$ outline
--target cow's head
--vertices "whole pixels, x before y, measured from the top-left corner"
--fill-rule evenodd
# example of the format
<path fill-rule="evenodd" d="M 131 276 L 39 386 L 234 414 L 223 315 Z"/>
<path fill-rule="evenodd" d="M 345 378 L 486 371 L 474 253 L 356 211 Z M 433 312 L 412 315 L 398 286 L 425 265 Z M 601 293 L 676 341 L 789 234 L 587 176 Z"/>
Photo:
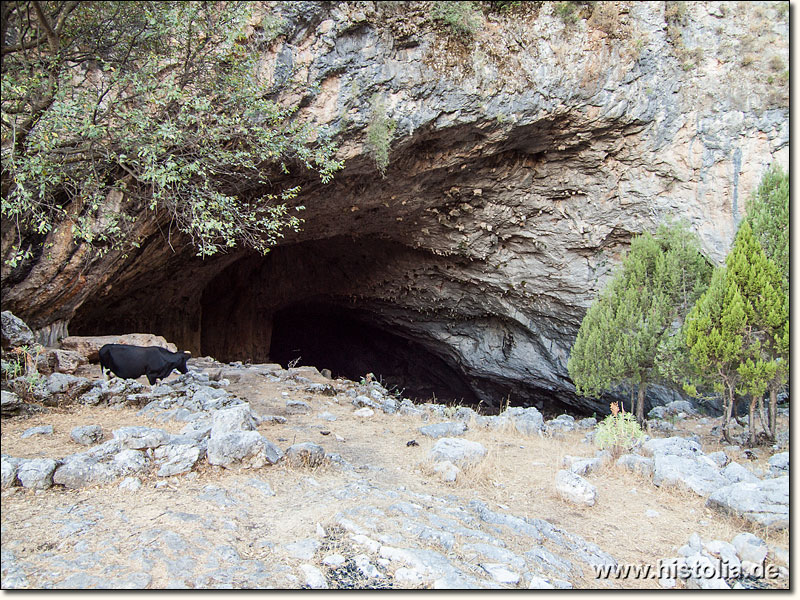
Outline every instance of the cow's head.
<path fill-rule="evenodd" d="M 190 357 L 191 359 L 191 353 L 187 352 L 183 352 L 181 356 L 178 364 L 176 368 L 180 372 L 184 374 L 188 372 L 187 362 Z"/>

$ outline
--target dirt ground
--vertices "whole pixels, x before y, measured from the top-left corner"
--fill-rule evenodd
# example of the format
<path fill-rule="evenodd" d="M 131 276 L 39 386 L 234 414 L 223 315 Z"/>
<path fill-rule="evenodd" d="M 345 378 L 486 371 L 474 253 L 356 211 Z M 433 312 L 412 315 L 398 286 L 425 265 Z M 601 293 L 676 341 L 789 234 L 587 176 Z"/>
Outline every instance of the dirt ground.
<path fill-rule="evenodd" d="M 740 532 L 751 532 L 772 544 L 789 550 L 789 532 L 770 532 L 706 508 L 705 499 L 685 489 L 655 487 L 650 480 L 609 464 L 586 477 L 598 488 L 598 501 L 593 507 L 578 507 L 557 497 L 553 481 L 565 455 L 593 456 L 597 448 L 582 441 L 586 432 L 569 432 L 560 437 L 523 436 L 512 430 L 489 430 L 471 427 L 464 437 L 482 443 L 489 451 L 486 459 L 451 483 L 441 481 L 426 458 L 435 441 L 420 434 L 417 428 L 432 422 L 413 416 L 388 415 L 378 411 L 370 418 L 356 418 L 352 404 L 331 397 L 292 389 L 286 383 L 248 377 L 232 382 L 227 391 L 249 402 L 258 415 L 285 415 L 287 423 L 264 422 L 259 428 L 262 434 L 284 449 L 295 443 L 309 441 L 322 445 L 327 453 L 337 453 L 380 485 L 404 486 L 410 490 L 438 496 L 454 495 L 465 503 L 476 497 L 513 515 L 544 519 L 597 545 L 614 556 L 619 563 L 654 564 L 661 558 L 677 556 L 677 550 L 696 531 L 704 541 L 714 539 L 729 541 Z M 68 406 L 29 416 L 2 419 L 2 452 L 15 457 L 30 458 L 44 457 L 57 458 L 86 449 L 71 440 L 70 431 L 78 425 L 99 424 L 109 440 L 115 428 L 133 425 L 154 426 L 177 434 L 186 423 L 170 421 L 163 423 L 138 415 L 135 408 Z M 81 502 L 95 502 L 101 497 L 124 499 L 116 483 L 75 491 L 54 488 L 40 493 L 19 488 L 2 493 L 3 530 L 20 527 L 33 512 L 47 510 L 48 502 L 66 494 Z M 207 484 L 249 475 L 236 469 L 224 469 L 201 462 L 195 479 L 169 478 L 169 486 L 175 493 L 168 496 L 149 492 L 158 478 L 152 475 L 137 495 L 153 516 L 175 507 L 176 496 L 190 502 L 192 491 Z M 311 475 L 318 483 L 342 477 L 334 464 L 310 470 L 280 464 L 266 468 L 266 477 L 276 493 L 269 503 L 293 502 L 297 491 Z M 706 454 L 723 448 L 721 443 L 709 435 L 710 425 L 701 425 L 692 417 L 677 424 L 678 430 L 669 435 L 699 434 Z M 296 521 L 288 520 L 280 524 L 288 537 L 307 527 L 309 519 L 325 519 L 324 513 L 298 511 Z M 309 414 L 286 414 L 286 400 L 294 398 L 312 405 Z M 24 430 L 41 425 L 53 425 L 53 434 L 20 439 Z M 652 588 L 654 581 L 629 581 L 612 583 L 613 587 Z M 773 451 L 766 447 L 754 465 L 764 469 Z M 46 534 L 28 527 L 32 546 Z M 316 416 L 324 410 L 337 416 L 335 421 L 322 420 Z M 596 581 L 572 582 L 577 587 L 597 587 Z M 647 517 L 647 511 L 656 511 L 659 516 Z M 785 417 L 780 426 L 789 427 Z"/>

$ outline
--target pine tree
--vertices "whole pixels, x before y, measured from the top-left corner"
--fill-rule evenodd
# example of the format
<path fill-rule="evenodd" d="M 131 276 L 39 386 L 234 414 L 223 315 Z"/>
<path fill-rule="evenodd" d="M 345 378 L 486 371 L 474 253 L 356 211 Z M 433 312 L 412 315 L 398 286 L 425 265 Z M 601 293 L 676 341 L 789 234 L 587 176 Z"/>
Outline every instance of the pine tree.
<path fill-rule="evenodd" d="M 711 269 L 700 253 L 696 239 L 684 225 L 667 224 L 659 228 L 655 236 L 645 233 L 632 240 L 631 247 L 618 272 L 604 291 L 587 311 L 568 361 L 568 370 L 579 394 L 596 395 L 624 383 L 638 388 L 635 411 L 638 420 L 644 423 L 644 399 L 648 383 L 657 377 L 657 349 L 667 340 L 675 322 L 681 323 L 689 308 L 707 285 Z"/>
<path fill-rule="evenodd" d="M 764 175 L 759 186 L 752 196 L 747 206 L 747 220 L 766 254 L 781 270 L 784 280 L 784 286 L 788 292 L 789 270 L 789 256 L 790 252 L 789 243 L 789 176 L 779 165 L 773 165 Z"/>
<path fill-rule="evenodd" d="M 722 434 L 725 441 L 732 443 L 729 431 L 735 395 L 740 389 L 742 378 L 739 368 L 747 359 L 747 320 L 744 301 L 736 283 L 729 275 L 725 266 L 714 270 L 710 286 L 697 302 L 687 317 L 684 331 L 689 352 L 689 359 L 694 369 L 691 375 L 693 382 L 686 390 L 696 396 L 696 385 L 703 384 L 713 386 L 714 390 L 723 396 L 724 404 Z"/>
<path fill-rule="evenodd" d="M 788 310 L 789 268 L 789 175 L 779 166 L 775 165 L 765 173 L 760 184 L 747 205 L 747 220 L 751 226 L 765 253 L 780 269 L 782 276 L 782 285 Z M 777 395 L 788 379 L 788 315 L 784 322 L 785 332 L 778 335 L 781 339 L 777 344 L 778 353 L 781 359 L 775 378 L 769 386 L 769 427 L 770 437 L 774 440 L 777 415 Z"/>
<path fill-rule="evenodd" d="M 749 415 L 750 442 L 755 445 L 755 408 L 759 407 L 759 414 L 770 438 L 775 439 L 774 417 L 768 425 L 761 409 L 764 392 L 770 390 L 772 411 L 772 399 L 777 405 L 777 391 L 786 383 L 788 375 L 788 294 L 784 291 L 782 274 L 779 267 L 769 259 L 752 231 L 749 222 L 745 221 L 738 231 L 734 245 L 726 260 L 730 277 L 734 280 L 742 293 L 748 325 L 748 342 L 751 346 L 751 356 L 739 367 L 746 390 L 751 396 Z"/>

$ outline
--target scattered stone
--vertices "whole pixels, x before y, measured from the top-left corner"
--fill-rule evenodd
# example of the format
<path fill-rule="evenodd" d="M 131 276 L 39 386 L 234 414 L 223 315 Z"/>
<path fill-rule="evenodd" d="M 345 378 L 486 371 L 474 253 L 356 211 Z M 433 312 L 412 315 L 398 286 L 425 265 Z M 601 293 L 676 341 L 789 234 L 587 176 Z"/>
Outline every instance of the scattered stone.
<path fill-rule="evenodd" d="M 291 399 L 286 401 L 286 409 L 287 413 L 292 414 L 305 414 L 309 412 L 311 408 L 309 404 L 303 401 Z"/>
<path fill-rule="evenodd" d="M 724 468 L 729 464 L 730 460 L 726 453 L 723 451 L 719 451 L 706 455 L 720 468 Z"/>
<path fill-rule="evenodd" d="M 319 541 L 313 538 L 307 538 L 305 539 L 290 543 L 284 545 L 284 550 L 292 557 L 302 560 L 311 560 L 320 548 L 321 544 Z"/>
<path fill-rule="evenodd" d="M 322 447 L 311 442 L 302 442 L 291 446 L 287 449 L 285 455 L 288 462 L 296 467 L 305 467 L 312 468 L 320 466 L 325 462 L 326 454 Z"/>
<path fill-rule="evenodd" d="M 365 407 L 354 411 L 353 415 L 362 418 L 368 418 L 374 416 L 374 412 L 371 408 Z"/>
<path fill-rule="evenodd" d="M 72 429 L 70 436 L 72 440 L 79 444 L 89 446 L 101 442 L 104 436 L 101 425 L 89 425 L 85 426 L 79 426 Z"/>
<path fill-rule="evenodd" d="M 0 457 L 0 469 L 1 473 L 0 486 L 3 489 L 10 487 L 16 484 L 19 465 L 25 460 L 20 458 L 16 458 L 3 454 Z"/>
<path fill-rule="evenodd" d="M 199 446 L 192 444 L 180 444 L 172 443 L 160 447 L 156 449 L 154 454 L 157 462 L 161 465 L 156 476 L 163 477 L 172 476 L 191 471 L 200 458 L 202 453 Z"/>
<path fill-rule="evenodd" d="M 679 437 L 676 436 L 667 438 L 653 438 L 644 443 L 643 447 L 648 452 L 654 456 L 661 455 L 669 455 L 683 457 L 693 457 L 702 454 L 702 449 L 699 443 Z"/>
<path fill-rule="evenodd" d="M 789 452 L 783 452 L 774 455 L 768 460 L 769 468 L 771 474 L 777 476 L 784 475 L 788 475 L 789 471 Z"/>
<path fill-rule="evenodd" d="M 631 471 L 637 473 L 647 476 L 652 476 L 654 469 L 654 463 L 653 459 L 634 454 L 625 454 L 618 459 L 616 463 L 619 466 L 626 468 Z"/>
<path fill-rule="evenodd" d="M 114 439 L 118 441 L 124 447 L 133 449 L 156 448 L 169 442 L 171 437 L 169 433 L 163 429 L 140 426 L 130 426 L 128 427 L 123 427 L 113 431 Z"/>
<path fill-rule="evenodd" d="M 520 580 L 520 575 L 517 573 L 508 569 L 506 565 L 494 563 L 481 563 L 480 566 L 491 576 L 493 580 L 499 583 L 504 584 L 516 585 Z"/>
<path fill-rule="evenodd" d="M 53 435 L 54 430 L 52 425 L 44 425 L 40 426 L 34 427 L 28 429 L 21 434 L 21 439 L 26 439 L 35 435 Z"/>
<path fill-rule="evenodd" d="M 0 314 L 0 340 L 3 349 L 23 347 L 25 346 L 29 347 L 33 345 L 35 341 L 33 333 L 24 321 L 16 316 L 10 311 L 3 311 Z"/>
<path fill-rule="evenodd" d="M 434 472 L 438 473 L 443 481 L 448 482 L 452 482 L 456 480 L 460 469 L 448 460 L 438 461 L 434 466 Z"/>
<path fill-rule="evenodd" d="M 581 477 L 570 471 L 562 469 L 558 471 L 555 478 L 556 492 L 563 498 L 571 502 L 588 506 L 592 506 L 596 503 L 597 491 L 596 487 Z"/>
<path fill-rule="evenodd" d="M 728 483 L 726 479 L 722 476 L 713 461 L 704 456 L 684 456 L 669 454 L 655 454 L 653 484 L 659 487 L 663 485 L 684 486 L 702 496 L 708 497 L 711 493 Z"/>
<path fill-rule="evenodd" d="M 256 431 L 237 431 L 215 436 L 212 428 L 212 434 L 208 442 L 207 453 L 208 462 L 213 465 L 219 465 L 229 468 L 237 464 L 251 468 L 259 468 L 269 464 L 275 464 L 283 455 L 283 451 Z"/>
<path fill-rule="evenodd" d="M 528 589 L 555 589 L 555 586 L 548 580 L 538 576 L 532 576 L 528 585 Z"/>
<path fill-rule="evenodd" d="M 19 464 L 17 472 L 17 478 L 23 487 L 38 490 L 49 489 L 53 484 L 53 474 L 59 463 L 52 459 L 45 458 L 24 460 Z"/>
<path fill-rule="evenodd" d="M 724 468 L 720 472 L 723 477 L 730 483 L 737 483 L 743 481 L 755 483 L 761 480 L 743 466 L 736 462 L 731 462 Z"/>
<path fill-rule="evenodd" d="M 303 571 L 305 578 L 305 587 L 312 589 L 328 589 L 329 587 L 326 579 L 323 573 L 317 568 L 309 564 L 304 564 L 299 567 Z"/>
<path fill-rule="evenodd" d="M 733 514 L 760 525 L 778 530 L 788 528 L 789 522 L 789 476 L 785 475 L 772 479 L 768 479 L 757 483 L 741 482 L 722 487 L 713 492 L 709 497 L 706 505 L 724 512 Z"/>
<path fill-rule="evenodd" d="M 24 406 L 24 402 L 20 396 L 12 391 L 3 389 L 0 393 L 0 415 L 4 417 L 18 414 Z"/>
<path fill-rule="evenodd" d="M 601 466 L 603 462 L 601 458 L 574 457 L 566 454 L 562 460 L 562 466 L 566 468 L 577 475 L 582 476 L 586 475 L 591 472 L 596 470 Z"/>
<path fill-rule="evenodd" d="M 736 553 L 741 561 L 747 561 L 755 564 L 762 565 L 769 552 L 769 549 L 765 541 L 751 533 L 741 533 L 733 538 L 732 543 Z"/>
<path fill-rule="evenodd" d="M 457 438 L 449 438 L 445 437 L 438 440 L 429 453 L 430 458 L 437 462 L 448 461 L 461 468 L 478 462 L 486 456 L 486 448 L 478 442 Z"/>
<path fill-rule="evenodd" d="M 135 492 L 141 489 L 142 485 L 141 480 L 135 477 L 127 477 L 118 485 L 119 489 L 128 491 Z"/>
<path fill-rule="evenodd" d="M 426 436 L 436 439 L 444 437 L 451 437 L 461 435 L 467 431 L 467 426 L 462 422 L 446 422 L 428 425 L 419 428 L 420 433 Z"/>

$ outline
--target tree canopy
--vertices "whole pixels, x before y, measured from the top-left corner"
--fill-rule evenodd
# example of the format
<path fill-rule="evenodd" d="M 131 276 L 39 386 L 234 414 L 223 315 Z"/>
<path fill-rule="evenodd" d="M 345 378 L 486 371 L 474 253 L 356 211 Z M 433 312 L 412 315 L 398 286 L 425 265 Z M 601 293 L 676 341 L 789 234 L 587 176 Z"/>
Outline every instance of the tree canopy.
<path fill-rule="evenodd" d="M 254 17 L 254 3 L 244 2 L 11 1 L 2 5 L 2 217 L 15 226 L 18 240 L 6 262 L 13 266 L 30 255 L 30 236 L 47 234 L 58 222 L 71 221 L 75 238 L 104 248 L 123 239 L 134 208 L 144 206 L 156 213 L 166 212 L 177 227 L 191 237 L 199 255 L 211 255 L 241 243 L 265 253 L 286 228 L 298 228 L 301 219 L 285 204 L 299 193 L 296 187 L 282 189 L 274 184 L 275 176 L 296 166 L 312 170 L 327 182 L 342 165 L 334 159 L 335 147 L 324 133 L 293 118 L 294 110 L 271 101 L 272 84 L 260 70 L 251 45 L 268 42 L 270 16 Z M 114 190 L 123 195 L 125 206 L 106 210 L 104 202 Z"/>
<path fill-rule="evenodd" d="M 589 309 L 582 323 L 568 361 L 568 370 L 578 392 L 583 395 L 597 395 L 624 383 L 637 386 L 639 391 L 636 407 L 636 416 L 642 422 L 644 418 L 644 397 L 647 383 L 658 379 L 656 355 L 658 348 L 669 340 L 671 332 L 678 326 L 708 284 L 711 268 L 700 252 L 696 237 L 682 224 L 665 224 L 660 227 L 655 236 L 647 232 L 633 239 L 630 250 L 614 277 Z"/>

